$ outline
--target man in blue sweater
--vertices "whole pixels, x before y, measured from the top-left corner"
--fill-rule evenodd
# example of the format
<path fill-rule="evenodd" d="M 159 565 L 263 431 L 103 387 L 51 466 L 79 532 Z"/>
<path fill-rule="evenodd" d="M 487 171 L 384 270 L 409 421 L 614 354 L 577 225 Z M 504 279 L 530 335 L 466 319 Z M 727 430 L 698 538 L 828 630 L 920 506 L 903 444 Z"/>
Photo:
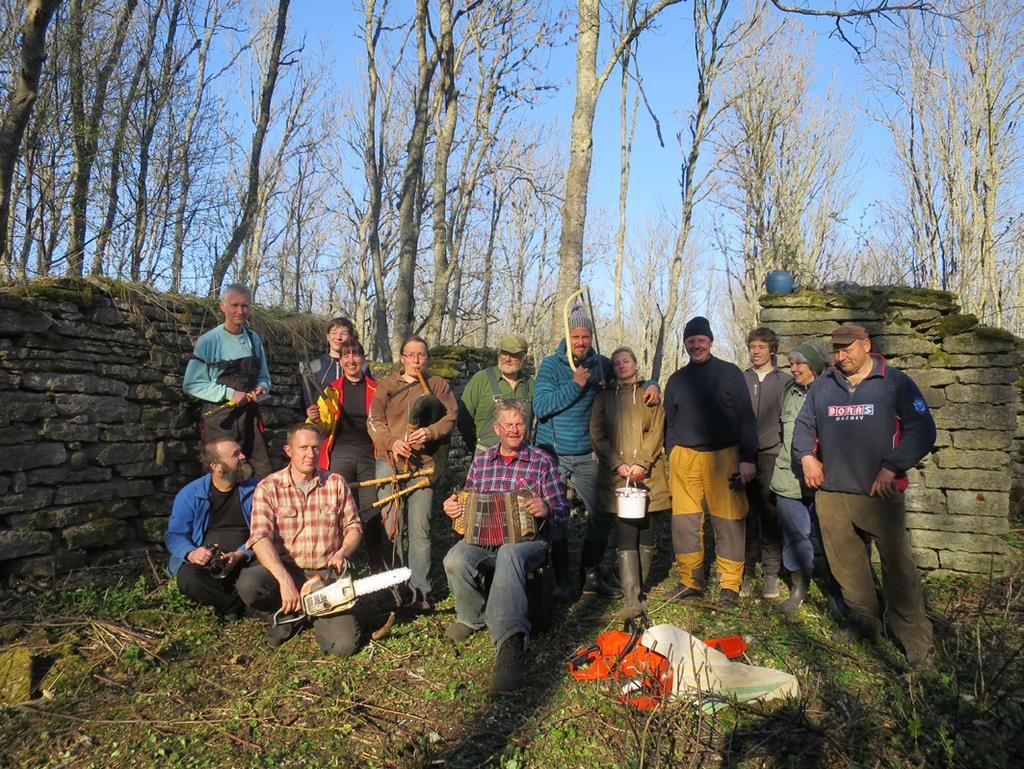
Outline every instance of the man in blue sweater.
<path fill-rule="evenodd" d="M 251 293 L 245 285 L 231 284 L 225 290 L 219 303 L 225 322 L 200 336 L 185 372 L 183 386 L 185 393 L 202 401 L 202 437 L 205 442 L 218 437 L 228 437 L 238 442 L 258 477 L 268 476 L 272 468 L 263 435 L 263 427 L 257 403 L 272 387 L 265 353 L 259 336 L 246 326 L 250 313 Z"/>
<path fill-rule="evenodd" d="M 252 469 L 238 444 L 229 438 L 214 438 L 202 446 L 201 457 L 210 472 L 183 487 L 175 497 L 164 542 L 170 554 L 168 573 L 175 577 L 180 590 L 199 604 L 212 606 L 217 614 L 241 616 L 245 608 L 234 587 L 241 569 L 252 561 L 254 555 L 243 546 L 248 538 L 253 494 L 256 484 Z M 218 546 L 223 555 L 214 556 L 214 546 Z"/>
<path fill-rule="evenodd" d="M 852 616 L 854 634 L 874 641 L 885 629 L 863 536 L 873 540 L 880 556 L 888 622 L 904 648 L 912 671 L 929 667 L 933 629 L 926 615 L 920 578 L 906 539 L 904 493 L 907 484 L 906 471 L 916 465 L 933 447 L 936 435 L 935 423 L 919 388 L 906 374 L 890 366 L 883 357 L 873 352 L 869 335 L 862 326 L 848 325 L 835 329 L 831 336 L 836 365 L 813 383 L 797 418 L 792 443 L 793 462 L 801 464 L 806 485 L 817 490 L 816 503 L 826 555 Z"/>
<path fill-rule="evenodd" d="M 600 568 L 610 533 L 611 515 L 601 510 L 598 482 L 599 465 L 593 453 L 589 431 L 591 406 L 599 390 L 616 382 L 610 361 L 592 347 L 594 322 L 580 309 L 576 307 L 569 316 L 570 339 L 560 342 L 554 354 L 543 360 L 537 373 L 533 397 L 533 413 L 537 420 L 536 444 L 557 459 L 559 473 L 564 481 L 571 484 L 587 511 L 588 517 L 581 558 L 582 593 L 604 597 L 618 597 L 622 593 L 604 580 Z M 560 598 L 568 597 L 568 542 L 564 537 L 552 542 L 552 562 L 556 576 L 555 596 Z M 644 398 L 645 403 L 656 403 L 661 399 L 657 383 L 647 382 Z"/>

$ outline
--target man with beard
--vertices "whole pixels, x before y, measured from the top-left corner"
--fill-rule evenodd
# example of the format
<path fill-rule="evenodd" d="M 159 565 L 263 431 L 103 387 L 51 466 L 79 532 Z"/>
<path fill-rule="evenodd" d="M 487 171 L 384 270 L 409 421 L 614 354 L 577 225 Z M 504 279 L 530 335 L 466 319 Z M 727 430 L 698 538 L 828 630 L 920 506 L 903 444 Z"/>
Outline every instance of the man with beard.
<path fill-rule="evenodd" d="M 532 402 L 534 387 L 534 377 L 522 374 L 522 370 L 528 349 L 527 341 L 521 336 L 509 333 L 499 340 L 497 365 L 478 371 L 467 383 L 460 400 L 457 426 L 467 448 L 477 453 L 498 444 L 498 438 L 493 427 L 493 407 L 499 402 L 506 399 L 519 400 L 525 407 L 526 438 L 529 437 L 532 420 Z"/>
<path fill-rule="evenodd" d="M 611 598 L 619 597 L 622 592 L 605 581 L 600 569 L 610 534 L 612 516 L 602 509 L 598 480 L 600 468 L 592 447 L 590 432 L 591 409 L 598 392 L 615 381 L 611 362 L 592 347 L 594 322 L 577 306 L 569 315 L 569 338 L 559 343 L 555 353 L 541 362 L 534 391 L 533 412 L 537 419 L 536 445 L 555 457 L 562 480 L 571 484 L 586 509 L 588 517 L 582 550 L 580 568 L 583 594 Z M 567 530 L 566 534 L 557 534 L 552 543 L 552 562 L 556 576 L 555 598 L 568 598 L 568 551 Z M 646 404 L 659 403 L 660 395 L 658 384 L 645 381 L 643 399 Z M 570 366 L 567 352 L 572 355 L 575 370 Z"/>
<path fill-rule="evenodd" d="M 213 607 L 218 615 L 240 616 L 245 610 L 236 590 L 236 581 L 242 569 L 252 561 L 253 553 L 244 546 L 248 537 L 253 495 L 256 484 L 252 469 L 238 443 L 229 438 L 220 437 L 203 444 L 200 457 L 210 472 L 181 488 L 174 501 L 164 542 L 171 556 L 167 571 L 174 577 L 180 590 L 199 604 Z M 224 554 L 215 555 L 215 547 Z"/>
<path fill-rule="evenodd" d="M 671 598 L 678 601 L 699 599 L 704 591 L 703 511 L 705 504 L 713 522 L 720 587 L 719 606 L 728 609 L 737 608 L 744 563 L 745 520 L 749 506 L 744 489 L 756 476 L 757 442 L 756 422 L 743 373 L 737 366 L 711 355 L 713 336 L 708 319 L 698 315 L 687 322 L 684 329 L 684 345 L 690 361 L 669 378 L 665 393 L 666 430 L 665 449 L 669 458 L 669 478 L 672 501 L 672 537 L 681 584 Z"/>

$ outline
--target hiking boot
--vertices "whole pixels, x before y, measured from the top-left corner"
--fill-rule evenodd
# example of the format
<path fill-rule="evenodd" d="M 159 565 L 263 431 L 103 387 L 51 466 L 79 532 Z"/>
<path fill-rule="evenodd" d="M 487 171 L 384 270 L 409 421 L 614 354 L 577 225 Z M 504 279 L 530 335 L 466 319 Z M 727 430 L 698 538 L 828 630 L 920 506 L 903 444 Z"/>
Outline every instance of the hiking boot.
<path fill-rule="evenodd" d="M 478 631 L 477 629 L 457 621 L 448 626 L 445 631 L 445 635 L 449 640 L 460 643 L 465 641 Z"/>
<path fill-rule="evenodd" d="M 779 579 L 777 575 L 764 575 L 762 589 L 762 597 L 768 599 L 780 598 L 780 592 Z"/>
<path fill-rule="evenodd" d="M 736 591 L 726 588 L 720 590 L 719 600 L 718 604 L 720 608 L 727 609 L 736 609 L 739 605 L 739 595 Z"/>
<path fill-rule="evenodd" d="M 703 597 L 703 590 L 686 586 L 687 585 L 681 585 L 666 596 L 667 600 L 678 603 L 700 601 Z"/>
<path fill-rule="evenodd" d="M 525 658 L 524 648 L 525 644 L 525 635 L 520 633 L 512 636 L 504 641 L 498 651 L 497 659 L 492 680 L 492 691 L 496 693 L 510 693 L 519 690 L 523 685 L 523 669 Z"/>
<path fill-rule="evenodd" d="M 754 578 L 751 576 L 744 576 L 742 580 L 739 596 L 747 599 L 753 595 L 754 587 Z"/>

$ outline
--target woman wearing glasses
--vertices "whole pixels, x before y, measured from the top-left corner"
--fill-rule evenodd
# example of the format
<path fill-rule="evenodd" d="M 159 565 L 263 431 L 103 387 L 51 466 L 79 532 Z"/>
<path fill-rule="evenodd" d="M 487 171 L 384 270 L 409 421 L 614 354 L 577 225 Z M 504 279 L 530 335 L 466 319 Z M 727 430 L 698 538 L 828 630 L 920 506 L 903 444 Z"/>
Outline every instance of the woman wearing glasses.
<path fill-rule="evenodd" d="M 401 346 L 401 369 L 382 378 L 370 403 L 369 430 L 375 449 L 377 478 L 382 478 L 406 471 L 434 469 L 431 475 L 411 478 L 398 482 L 398 489 L 423 484 L 403 498 L 407 512 L 409 547 L 407 564 L 412 572 L 409 585 L 413 593 L 407 603 L 417 611 L 429 611 L 432 607 L 429 575 L 431 550 L 429 525 L 434 486 L 439 482 L 447 455 L 449 439 L 457 420 L 457 403 L 447 382 L 443 378 L 425 375 L 429 357 L 425 340 L 412 335 Z M 389 533 L 393 536 L 398 522 L 394 512 L 401 509 L 401 504 L 393 504 L 385 518 Z M 381 496 L 388 496 L 397 490 L 393 484 L 381 487 Z"/>

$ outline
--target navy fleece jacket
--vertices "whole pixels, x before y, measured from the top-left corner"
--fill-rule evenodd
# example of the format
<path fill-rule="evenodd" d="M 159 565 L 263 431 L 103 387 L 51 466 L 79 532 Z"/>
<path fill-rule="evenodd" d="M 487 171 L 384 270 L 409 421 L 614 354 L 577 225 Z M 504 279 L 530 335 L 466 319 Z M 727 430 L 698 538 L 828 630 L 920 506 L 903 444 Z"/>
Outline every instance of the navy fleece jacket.
<path fill-rule="evenodd" d="M 808 390 L 806 400 L 796 420 L 792 444 L 792 458 L 795 467 L 800 466 L 802 457 L 814 454 L 817 445 L 824 468 L 823 490 L 869 495 L 878 471 L 884 467 L 902 476 L 932 449 L 936 436 L 934 420 L 919 388 L 904 372 L 889 366 L 882 356 L 872 353 L 873 369 L 851 394 L 847 377 L 833 367 L 815 381 Z"/>

